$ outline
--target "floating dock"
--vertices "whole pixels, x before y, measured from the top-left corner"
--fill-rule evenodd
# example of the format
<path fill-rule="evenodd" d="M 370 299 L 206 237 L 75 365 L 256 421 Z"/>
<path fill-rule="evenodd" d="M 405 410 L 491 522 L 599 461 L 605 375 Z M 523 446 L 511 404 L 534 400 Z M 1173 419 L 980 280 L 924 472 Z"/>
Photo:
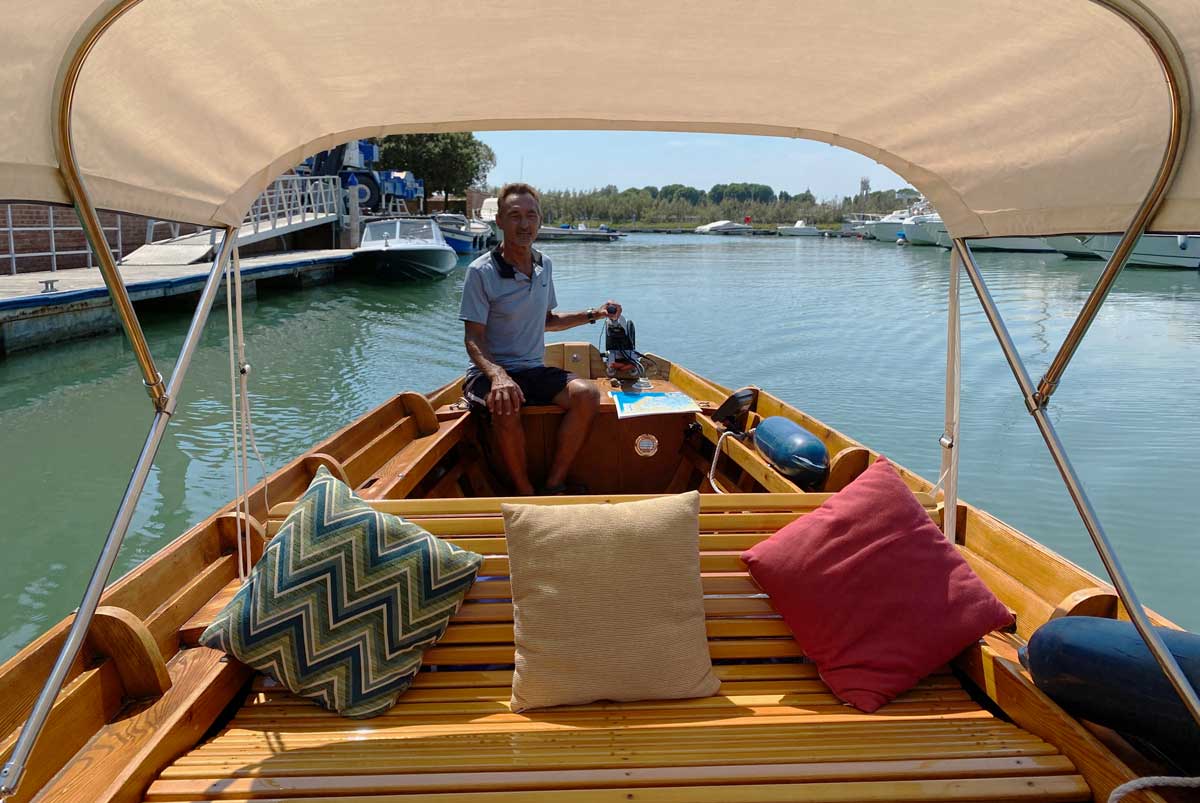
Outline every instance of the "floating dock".
<path fill-rule="evenodd" d="M 99 270 L 83 268 L 50 272 L 35 272 L 0 277 L 0 355 L 121 329 Z M 354 251 L 344 250 L 299 251 L 241 259 L 243 296 L 254 297 L 260 282 L 283 286 L 302 287 L 331 281 L 339 267 L 349 267 Z M 178 265 L 121 264 L 120 270 L 132 301 L 136 303 L 199 293 L 208 277 L 212 263 Z"/>

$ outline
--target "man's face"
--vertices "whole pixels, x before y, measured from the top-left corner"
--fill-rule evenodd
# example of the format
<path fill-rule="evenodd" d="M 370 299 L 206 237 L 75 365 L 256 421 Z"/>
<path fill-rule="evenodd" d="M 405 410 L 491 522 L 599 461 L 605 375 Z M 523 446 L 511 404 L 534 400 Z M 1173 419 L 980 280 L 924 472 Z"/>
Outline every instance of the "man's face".
<path fill-rule="evenodd" d="M 541 217 L 537 202 L 531 195 L 523 193 L 511 193 L 504 198 L 497 214 L 496 223 L 503 232 L 505 242 L 524 248 L 530 247 L 536 238 L 541 224 Z"/>

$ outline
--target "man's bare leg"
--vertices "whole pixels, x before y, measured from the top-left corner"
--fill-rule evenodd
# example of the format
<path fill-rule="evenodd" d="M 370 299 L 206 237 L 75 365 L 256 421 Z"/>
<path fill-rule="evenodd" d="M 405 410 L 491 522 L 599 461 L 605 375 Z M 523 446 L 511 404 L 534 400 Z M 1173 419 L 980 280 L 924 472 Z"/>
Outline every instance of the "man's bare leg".
<path fill-rule="evenodd" d="M 491 416 L 495 428 L 502 459 L 517 494 L 527 496 L 534 495 L 534 489 L 528 478 L 527 460 L 521 414 L 519 412 L 508 414 L 498 414 Z"/>
<path fill-rule="evenodd" d="M 554 397 L 553 402 L 567 411 L 559 427 L 555 457 L 546 479 L 546 487 L 555 487 L 564 485 L 567 472 L 586 439 L 591 422 L 599 406 L 600 394 L 594 383 L 578 378 L 572 378 L 564 389 Z"/>

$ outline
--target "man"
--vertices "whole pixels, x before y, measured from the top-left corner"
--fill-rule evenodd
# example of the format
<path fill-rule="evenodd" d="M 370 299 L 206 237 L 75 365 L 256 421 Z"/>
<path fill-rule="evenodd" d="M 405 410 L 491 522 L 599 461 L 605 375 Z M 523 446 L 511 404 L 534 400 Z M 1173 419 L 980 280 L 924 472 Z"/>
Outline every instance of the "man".
<path fill-rule="evenodd" d="M 465 347 L 471 360 L 463 390 L 474 411 L 491 416 L 496 430 L 502 460 L 517 494 L 532 495 L 536 492 L 529 480 L 520 410 L 523 404 L 555 404 L 567 411 L 559 427 L 556 455 L 545 479 L 544 493 L 565 493 L 566 473 L 583 444 L 601 397 L 595 384 L 561 369 L 544 366 L 544 332 L 561 330 L 621 315 L 621 306 L 613 301 L 585 311 L 557 314 L 551 260 L 532 248 L 542 222 L 539 193 L 526 183 L 510 183 L 500 191 L 496 221 L 504 236 L 501 244 L 469 265 L 459 315 L 465 326 Z"/>

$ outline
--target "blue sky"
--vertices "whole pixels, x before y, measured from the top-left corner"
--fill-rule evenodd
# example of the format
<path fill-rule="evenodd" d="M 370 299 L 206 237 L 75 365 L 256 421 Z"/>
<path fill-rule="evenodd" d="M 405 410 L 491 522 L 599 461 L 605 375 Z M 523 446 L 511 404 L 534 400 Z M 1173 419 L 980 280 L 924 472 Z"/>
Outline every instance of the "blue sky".
<path fill-rule="evenodd" d="M 796 194 L 810 188 L 819 200 L 858 193 L 860 177 L 869 177 L 873 189 L 898 189 L 908 184 L 887 168 L 851 151 L 807 140 L 727 135 L 655 132 L 567 131 L 476 132 L 496 153 L 497 164 L 489 175 L 489 183 L 497 185 L 522 179 L 542 189 L 589 189 L 615 183 L 619 188 L 680 183 L 706 189 L 717 183 L 756 182 Z"/>

